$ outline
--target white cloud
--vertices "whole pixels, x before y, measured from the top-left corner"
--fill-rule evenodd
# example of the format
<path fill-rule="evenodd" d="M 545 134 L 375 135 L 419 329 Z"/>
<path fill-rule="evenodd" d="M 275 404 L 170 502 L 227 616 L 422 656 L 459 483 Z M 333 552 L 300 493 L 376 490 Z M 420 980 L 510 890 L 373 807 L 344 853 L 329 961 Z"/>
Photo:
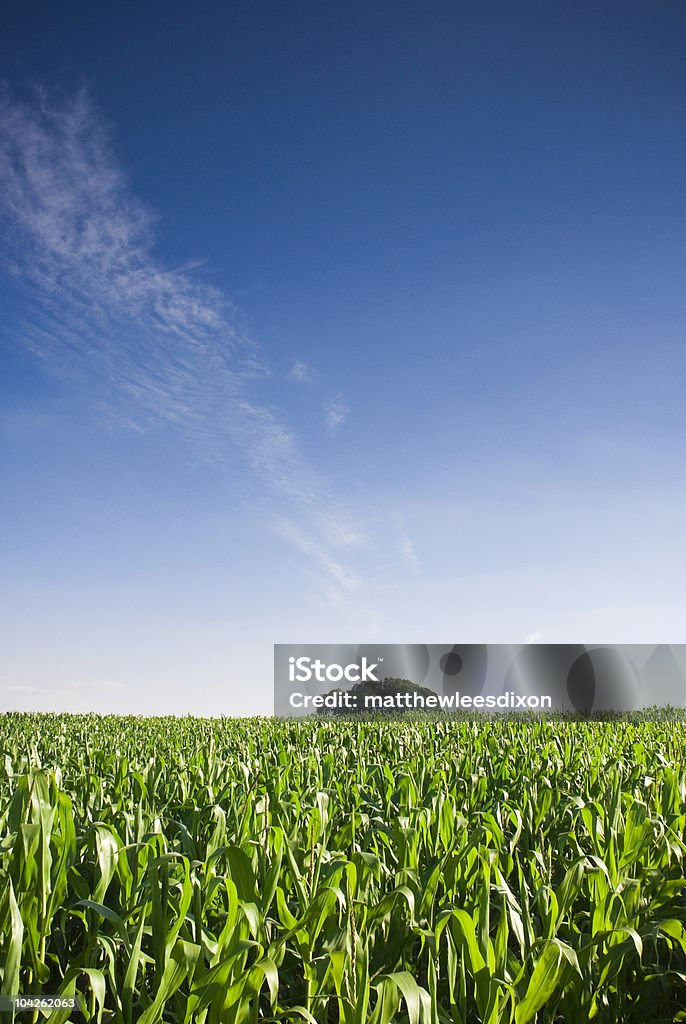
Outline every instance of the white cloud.
<path fill-rule="evenodd" d="M 413 576 L 419 576 L 421 573 L 421 565 L 412 540 L 405 525 L 401 512 L 396 509 L 393 515 L 393 523 L 395 532 L 397 539 L 397 550 L 402 564 L 409 573 Z"/>
<path fill-rule="evenodd" d="M 325 415 L 325 424 L 329 433 L 334 434 L 347 418 L 350 410 L 342 395 L 338 394 L 327 402 L 324 407 Z"/>
<path fill-rule="evenodd" d="M 155 425 L 174 428 L 202 458 L 218 461 L 237 448 L 280 507 L 298 523 L 298 531 L 283 534 L 331 580 L 346 587 L 350 571 L 340 563 L 336 550 L 363 536 L 362 528 L 300 454 L 297 439 L 277 411 L 259 402 L 253 389 L 269 372 L 260 352 L 241 330 L 237 312 L 224 292 L 203 282 L 191 268 L 169 269 L 154 254 L 154 216 L 133 194 L 115 158 L 108 134 L 85 90 L 65 102 L 55 103 L 42 94 L 32 104 L 15 101 L 7 93 L 0 98 L 0 215 L 14 244 L 5 264 L 14 277 L 31 287 L 32 312 L 19 326 L 23 342 L 37 354 L 51 372 L 87 382 L 99 401 L 105 400 L 109 417 L 125 428 L 144 431 Z M 333 434 L 349 413 L 339 394 L 326 407 L 326 426 Z M 289 373 L 290 379 L 307 382 L 315 371 L 298 361 Z"/>
<path fill-rule="evenodd" d="M 299 383 L 312 383 L 316 378 L 317 374 L 313 367 L 301 361 L 296 361 L 291 368 L 287 375 L 289 380 Z"/>
<path fill-rule="evenodd" d="M 358 575 L 333 557 L 324 546 L 299 525 L 291 521 L 285 520 L 277 520 L 274 525 L 278 533 L 289 540 L 292 545 L 307 555 L 316 563 L 325 567 L 328 578 L 336 583 L 343 591 L 350 591 L 358 589 L 361 585 L 361 581 Z"/>
<path fill-rule="evenodd" d="M 400 538 L 399 547 L 401 558 L 408 570 L 414 575 L 419 575 L 421 571 L 421 566 L 412 541 L 405 532 Z"/>

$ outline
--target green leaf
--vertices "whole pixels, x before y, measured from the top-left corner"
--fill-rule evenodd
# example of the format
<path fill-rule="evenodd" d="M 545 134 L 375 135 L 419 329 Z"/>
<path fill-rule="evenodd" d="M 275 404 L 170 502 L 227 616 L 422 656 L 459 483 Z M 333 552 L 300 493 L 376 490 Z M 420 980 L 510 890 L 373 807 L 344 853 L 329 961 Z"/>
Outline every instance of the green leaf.
<path fill-rule="evenodd" d="M 161 1019 L 167 1001 L 179 988 L 184 981 L 192 976 L 197 961 L 201 951 L 199 946 L 182 940 L 178 940 L 172 952 L 163 974 L 160 984 L 153 1002 L 138 1020 L 138 1024 L 157 1024 Z"/>
<path fill-rule="evenodd" d="M 402 971 L 383 975 L 377 980 L 377 985 L 390 983 L 398 989 L 402 996 L 406 1006 L 409 1020 L 409 1024 L 418 1024 L 430 1021 L 431 1003 L 429 993 L 423 988 L 418 985 L 412 974 L 408 971 Z"/>
<path fill-rule="evenodd" d="M 523 999 L 517 1004 L 515 1012 L 515 1024 L 527 1024 L 548 1001 L 563 978 L 566 959 L 562 948 L 563 944 L 554 938 L 547 945 L 536 964 Z"/>
<path fill-rule="evenodd" d="M 14 892 L 12 881 L 8 877 L 6 889 L 10 920 L 9 941 L 5 957 L 1 994 L 5 995 L 16 994 L 20 993 L 19 977 L 24 929 L 23 923 Z"/>

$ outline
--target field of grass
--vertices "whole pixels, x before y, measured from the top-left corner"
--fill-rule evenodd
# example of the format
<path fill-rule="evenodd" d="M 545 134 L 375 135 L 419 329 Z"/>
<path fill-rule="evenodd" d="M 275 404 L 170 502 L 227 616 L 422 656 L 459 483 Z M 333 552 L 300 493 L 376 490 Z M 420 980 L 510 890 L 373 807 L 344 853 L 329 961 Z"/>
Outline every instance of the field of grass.
<path fill-rule="evenodd" d="M 82 993 L 83 1016 L 63 1010 L 48 1015 L 52 1023 L 81 1019 L 126 1024 L 297 1021 L 349 1024 L 498 1024 L 502 1022 L 633 1024 L 686 1020 L 686 720 L 678 715 L 611 722 L 533 721 L 349 722 L 114 718 L 12 714 L 0 716 L 0 747 L 5 759 L 0 785 L 0 967 L 3 993 Z M 45 1019 L 31 1011 L 18 1013 L 17 1020 Z"/>

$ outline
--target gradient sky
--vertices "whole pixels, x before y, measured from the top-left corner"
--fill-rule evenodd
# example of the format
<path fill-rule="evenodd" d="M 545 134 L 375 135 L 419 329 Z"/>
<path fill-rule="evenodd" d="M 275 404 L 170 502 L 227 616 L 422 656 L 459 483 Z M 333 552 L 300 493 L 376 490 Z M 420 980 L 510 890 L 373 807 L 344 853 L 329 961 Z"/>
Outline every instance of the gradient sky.
<path fill-rule="evenodd" d="M 232 714 L 272 712 L 272 643 L 453 642 L 686 642 L 684 456 L 686 159 L 686 9 L 682 3 L 219 3 L 71 4 L 13 0 L 0 14 L 1 440 L 0 708 Z"/>

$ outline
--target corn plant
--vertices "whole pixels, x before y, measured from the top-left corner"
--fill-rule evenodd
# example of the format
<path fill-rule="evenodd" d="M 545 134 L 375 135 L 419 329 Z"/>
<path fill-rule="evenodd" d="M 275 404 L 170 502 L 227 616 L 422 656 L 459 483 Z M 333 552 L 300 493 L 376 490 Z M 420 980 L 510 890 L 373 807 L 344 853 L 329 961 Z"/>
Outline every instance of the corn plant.
<path fill-rule="evenodd" d="M 571 1024 L 589 1020 L 602 1024 L 686 1021 L 686 719 L 673 714 L 629 716 L 611 723 L 546 719 L 337 722 L 7 714 L 0 717 L 4 774 L 0 779 L 0 973 L 2 994 L 78 994 L 83 1020 L 121 1024 L 252 1024 L 256 1022 L 305 1021 L 321 1024 Z M 79 1018 L 64 1009 L 48 1014 L 53 1024 Z M 20 1011 L 16 1019 L 43 1020 L 43 1012 Z"/>

